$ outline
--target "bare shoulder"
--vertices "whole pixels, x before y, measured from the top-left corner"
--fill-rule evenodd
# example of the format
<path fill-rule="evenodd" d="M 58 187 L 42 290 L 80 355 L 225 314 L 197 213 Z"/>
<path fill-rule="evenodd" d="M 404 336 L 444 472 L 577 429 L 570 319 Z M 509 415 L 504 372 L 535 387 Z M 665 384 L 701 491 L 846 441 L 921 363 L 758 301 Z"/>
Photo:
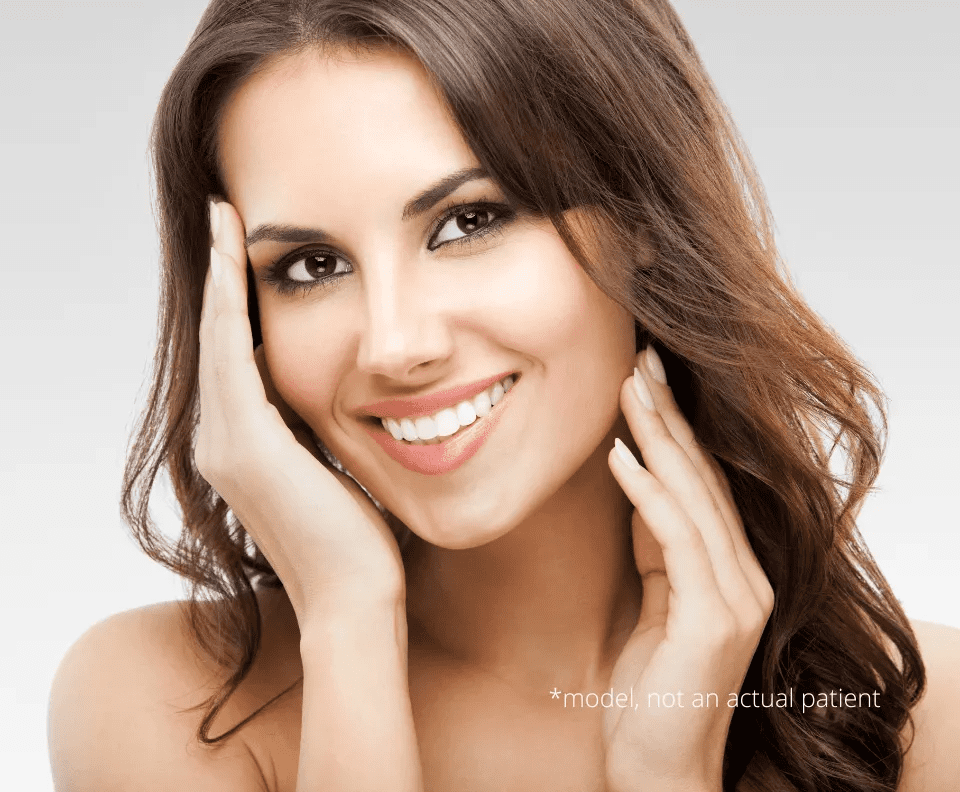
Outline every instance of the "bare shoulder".
<path fill-rule="evenodd" d="M 905 757 L 903 776 L 899 788 L 900 792 L 933 792 L 955 790 L 960 773 L 960 753 L 955 749 L 960 743 L 960 632 L 957 628 L 925 621 L 911 620 L 925 666 L 927 679 L 924 695 L 912 711 L 915 729 L 913 743 Z M 908 742 L 910 735 L 908 728 L 904 737 Z"/>
<path fill-rule="evenodd" d="M 206 700 L 223 681 L 210 661 L 203 662 L 187 638 L 184 603 L 178 601 L 161 603 L 115 614 L 88 629 L 69 649 L 58 667 L 50 693 L 48 727 L 50 758 L 57 792 L 172 789 L 219 790 L 262 792 L 269 789 L 255 751 L 242 729 L 216 746 L 204 746 L 194 737 L 204 709 L 188 710 Z M 241 719 L 243 715 L 221 730 L 217 727 L 244 709 L 245 697 L 237 694 L 214 722 L 213 735 L 221 734 Z"/>

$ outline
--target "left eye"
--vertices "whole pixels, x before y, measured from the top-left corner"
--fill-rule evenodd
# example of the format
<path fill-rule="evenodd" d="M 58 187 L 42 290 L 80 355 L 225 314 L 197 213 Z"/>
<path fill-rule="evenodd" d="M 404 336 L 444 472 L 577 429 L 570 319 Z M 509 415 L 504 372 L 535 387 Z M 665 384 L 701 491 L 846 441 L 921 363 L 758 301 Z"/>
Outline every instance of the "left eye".
<path fill-rule="evenodd" d="M 435 236 L 433 241 L 436 246 L 450 241 L 455 241 L 474 234 L 492 225 L 496 213 L 488 209 L 482 208 L 473 208 L 465 210 L 459 210 L 448 218 L 442 225 L 437 236 Z M 462 236 L 452 236 L 444 237 L 443 230 L 451 227 L 456 231 L 462 232 Z"/>

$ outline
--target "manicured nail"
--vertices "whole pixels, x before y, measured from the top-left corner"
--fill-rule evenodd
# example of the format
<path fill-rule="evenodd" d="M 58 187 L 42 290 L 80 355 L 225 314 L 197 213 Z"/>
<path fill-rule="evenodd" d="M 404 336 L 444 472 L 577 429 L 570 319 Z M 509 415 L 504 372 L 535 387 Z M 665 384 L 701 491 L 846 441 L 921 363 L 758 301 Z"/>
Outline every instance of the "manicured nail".
<path fill-rule="evenodd" d="M 632 470 L 638 470 L 642 467 L 630 450 L 619 438 L 615 438 L 615 450 L 618 456 L 627 467 Z"/>
<path fill-rule="evenodd" d="M 646 360 L 647 368 L 651 376 L 658 382 L 662 384 L 667 384 L 667 379 L 666 374 L 661 360 L 654 348 L 652 344 L 647 347 L 646 354 Z"/>
<path fill-rule="evenodd" d="M 219 288 L 222 276 L 222 265 L 219 253 L 218 253 L 214 247 L 211 247 L 210 267 L 211 271 L 211 276 L 215 287 Z"/>
<path fill-rule="evenodd" d="M 215 241 L 218 235 L 219 219 L 219 208 L 215 201 L 209 201 L 210 226 L 212 239 Z"/>
<path fill-rule="evenodd" d="M 634 367 L 633 386 L 636 394 L 640 402 L 649 410 L 654 410 L 655 408 L 652 396 L 638 368 Z"/>

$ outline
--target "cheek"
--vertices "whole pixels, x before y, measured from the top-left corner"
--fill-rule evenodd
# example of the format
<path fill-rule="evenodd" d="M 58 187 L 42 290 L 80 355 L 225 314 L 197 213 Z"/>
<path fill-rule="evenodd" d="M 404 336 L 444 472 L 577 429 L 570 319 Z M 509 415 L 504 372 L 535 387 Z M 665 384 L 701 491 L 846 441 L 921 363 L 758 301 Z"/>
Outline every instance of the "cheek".
<path fill-rule="evenodd" d="M 321 425 L 329 414 L 347 358 L 345 346 L 329 328 L 337 326 L 326 305 L 322 310 L 306 301 L 302 307 L 293 308 L 286 306 L 264 311 L 261 321 L 266 359 L 277 390 L 281 396 L 299 416 L 316 428 Z"/>
<path fill-rule="evenodd" d="M 624 366 L 629 373 L 636 352 L 633 316 L 604 294 L 583 270 L 555 234 L 543 234 L 536 242 L 516 251 L 511 264 L 503 266 L 503 276 L 491 278 L 479 298 L 486 304 L 487 317 L 497 329 L 497 336 L 503 345 L 559 368 L 572 368 L 564 375 L 579 379 L 589 373 L 593 382 L 599 384 L 596 378 L 609 379 L 619 387 Z"/>
<path fill-rule="evenodd" d="M 635 325 L 633 316 L 602 292 L 567 250 L 558 236 L 544 234 L 545 238 L 516 251 L 502 268 L 475 297 L 486 303 L 484 329 L 501 346 L 515 351 L 532 364 L 533 377 L 528 381 L 536 387 L 535 397 L 543 407 L 537 414 L 535 425 L 545 438 L 564 437 L 569 459 L 580 460 L 591 454 L 620 415 L 619 392 L 624 379 L 629 376 L 635 363 Z M 538 446 L 545 449 L 556 447 L 546 438 Z M 552 463 L 561 464 L 560 457 L 553 457 Z"/>

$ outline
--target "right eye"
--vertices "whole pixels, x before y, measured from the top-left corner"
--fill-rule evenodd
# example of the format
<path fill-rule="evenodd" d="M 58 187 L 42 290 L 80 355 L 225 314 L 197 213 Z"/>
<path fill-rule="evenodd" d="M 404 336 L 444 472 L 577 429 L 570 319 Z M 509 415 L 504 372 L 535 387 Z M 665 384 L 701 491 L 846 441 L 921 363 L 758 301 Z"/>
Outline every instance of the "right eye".
<path fill-rule="evenodd" d="M 287 266 L 287 275 L 291 280 L 299 282 L 309 282 L 349 271 L 349 268 L 345 270 L 338 265 L 345 264 L 344 260 L 328 253 L 309 255 L 295 261 Z"/>
<path fill-rule="evenodd" d="M 263 275 L 263 280 L 274 285 L 280 293 L 309 290 L 318 285 L 327 285 L 335 279 L 352 271 L 352 267 L 344 259 L 326 251 L 311 251 L 306 254 L 296 253 L 273 264 Z"/>

